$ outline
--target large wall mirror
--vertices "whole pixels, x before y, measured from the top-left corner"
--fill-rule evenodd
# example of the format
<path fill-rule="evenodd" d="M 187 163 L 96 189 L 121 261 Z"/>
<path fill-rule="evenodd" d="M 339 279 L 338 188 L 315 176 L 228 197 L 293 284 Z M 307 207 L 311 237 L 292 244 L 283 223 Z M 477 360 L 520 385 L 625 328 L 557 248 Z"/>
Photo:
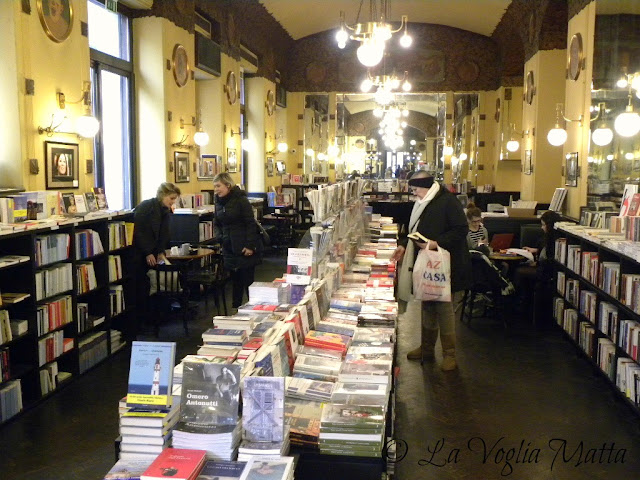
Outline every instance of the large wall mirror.
<path fill-rule="evenodd" d="M 596 202 L 609 201 L 619 202 L 626 183 L 640 183 L 640 2 L 622 2 L 615 0 L 599 0 L 596 4 L 591 115 L 591 133 L 588 163 L 588 186 L 587 203 L 590 208 L 597 207 Z"/>
<path fill-rule="evenodd" d="M 329 94 L 307 94 L 305 98 L 304 123 L 304 173 L 324 176 L 328 176 L 330 139 L 329 134 Z"/>
<path fill-rule="evenodd" d="M 375 96 L 370 94 L 338 94 L 336 106 L 336 144 L 341 150 L 342 169 L 348 174 L 356 172 L 361 175 L 376 178 L 402 178 L 415 169 L 425 169 L 435 174 L 439 180 L 443 179 L 446 114 L 446 95 L 441 93 L 417 94 L 396 94 L 390 104 L 381 105 L 375 101 Z"/>

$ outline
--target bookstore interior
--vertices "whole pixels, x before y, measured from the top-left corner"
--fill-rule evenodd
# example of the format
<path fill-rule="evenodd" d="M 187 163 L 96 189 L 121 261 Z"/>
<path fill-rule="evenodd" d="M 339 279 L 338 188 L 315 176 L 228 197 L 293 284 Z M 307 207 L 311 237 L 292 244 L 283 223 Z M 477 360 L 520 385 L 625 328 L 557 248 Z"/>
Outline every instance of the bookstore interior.
<path fill-rule="evenodd" d="M 640 414 L 640 219 L 640 76 L 640 3 L 606 0 L 453 2 L 442 11 L 402 0 L 334 1 L 325 13 L 297 0 L 204 1 L 102 0 L 24 0 L 0 3 L 0 15 L 5 21 L 0 44 L 10 67 L 0 74 L 0 99 L 9 127 L 0 132 L 6 152 L 0 157 L 0 431 L 118 353 L 130 356 L 128 387 L 120 400 L 116 463 L 104 479 L 241 479 L 392 478 L 399 448 L 395 438 L 398 324 L 405 306 L 397 300 L 397 266 L 393 256 L 417 200 L 407 182 L 416 171 L 426 171 L 467 206 L 479 206 L 496 255 L 490 262 L 527 261 L 531 228 L 540 233 L 542 213 L 553 210 L 560 218 L 552 230 L 554 275 L 550 309 L 554 326 L 605 379 L 620 401 Z M 246 192 L 270 252 L 286 260 L 286 270 L 271 281 L 255 281 L 248 287 L 248 302 L 228 313 L 223 282 L 222 299 L 207 331 L 186 333 L 202 338 L 200 348 L 179 359 L 172 341 L 136 339 L 136 252 L 133 244 L 135 205 L 156 195 L 158 184 L 171 181 L 182 191 L 170 217 L 167 256 L 175 260 L 176 296 L 187 328 L 190 301 L 203 299 L 200 284 L 218 288 L 225 269 L 211 259 L 220 257 L 213 178 L 225 172 Z M 157 278 L 154 296 L 169 287 Z M 195 281 L 199 295 L 187 299 Z"/>

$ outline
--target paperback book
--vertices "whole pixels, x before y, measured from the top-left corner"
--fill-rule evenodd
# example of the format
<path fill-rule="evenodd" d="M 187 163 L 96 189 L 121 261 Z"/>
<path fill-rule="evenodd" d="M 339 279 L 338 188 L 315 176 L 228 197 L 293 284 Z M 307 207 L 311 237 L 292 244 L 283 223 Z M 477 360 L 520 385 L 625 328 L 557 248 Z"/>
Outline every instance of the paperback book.
<path fill-rule="evenodd" d="M 282 442 L 284 431 L 284 377 L 246 377 L 244 381 L 243 398 L 243 438 L 251 442 Z"/>
<path fill-rule="evenodd" d="M 245 468 L 246 464 L 245 462 L 228 461 L 206 461 L 196 480 L 238 480 L 241 476 Z"/>
<path fill-rule="evenodd" d="M 175 360 L 175 342 L 147 342 L 133 341 L 132 345 L 127 396 L 127 405 L 158 409 L 159 408 L 169 408 L 172 403 L 172 394 L 173 372 Z"/>
<path fill-rule="evenodd" d="M 206 459 L 206 452 L 203 450 L 181 449 L 170 448 L 165 450 L 160 454 L 140 477 L 141 480 L 161 480 L 166 478 L 170 478 L 176 480 L 191 480 L 196 477 L 203 465 Z"/>

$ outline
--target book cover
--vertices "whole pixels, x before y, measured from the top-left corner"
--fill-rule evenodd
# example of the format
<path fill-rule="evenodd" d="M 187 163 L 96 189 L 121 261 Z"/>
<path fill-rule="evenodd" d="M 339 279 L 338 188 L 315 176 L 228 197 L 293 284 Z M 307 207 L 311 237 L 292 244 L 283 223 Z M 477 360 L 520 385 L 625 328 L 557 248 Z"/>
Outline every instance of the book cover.
<path fill-rule="evenodd" d="M 282 457 L 278 459 L 263 459 L 258 456 L 252 458 L 248 461 L 240 480 L 286 480 L 293 466 L 293 457 Z"/>
<path fill-rule="evenodd" d="M 207 461 L 200 472 L 200 473 L 196 480 L 238 480 L 245 468 L 247 462 L 225 461 Z"/>
<path fill-rule="evenodd" d="M 158 480 L 168 478 L 176 480 L 191 480 L 196 475 L 206 459 L 206 450 L 179 449 L 171 448 L 163 451 L 151 464 L 140 477 L 141 480 Z"/>
<path fill-rule="evenodd" d="M 144 342 L 134 341 L 132 345 L 127 396 L 127 405 L 132 406 L 143 406 L 151 408 L 167 408 L 171 406 L 172 400 L 172 394 L 173 371 L 175 360 L 175 342 Z"/>
<path fill-rule="evenodd" d="M 295 248 L 288 248 L 287 269 L 285 277 L 288 283 L 299 285 L 309 285 L 311 280 L 313 259 L 313 249 Z"/>
<path fill-rule="evenodd" d="M 146 459 L 119 459 L 104 477 L 104 480 L 138 480 L 143 473 L 148 469 L 152 462 L 152 460 Z"/>
<path fill-rule="evenodd" d="M 257 377 L 253 376 L 244 378 L 243 401 L 243 438 L 252 442 L 283 442 L 284 426 L 284 377 Z"/>
<path fill-rule="evenodd" d="M 70 214 L 74 214 L 78 213 L 75 197 L 73 193 L 62 193 L 61 195 L 62 203 L 62 207 L 63 213 Z"/>
<path fill-rule="evenodd" d="M 361 429 L 370 429 L 383 427 L 385 422 L 385 411 L 383 406 L 366 406 L 348 405 L 328 403 L 324 404 L 321 419 L 321 429 L 326 426 L 345 427 L 353 428 L 354 430 Z"/>
<path fill-rule="evenodd" d="M 82 214 L 87 213 L 88 211 L 87 205 L 83 194 L 75 194 L 74 197 L 75 200 L 77 213 Z"/>
<path fill-rule="evenodd" d="M 219 364 L 185 361 L 183 368 L 180 420 L 176 429 L 180 430 L 205 433 L 217 426 L 227 425 L 234 426 L 238 423 L 239 397 L 241 365 Z"/>
<path fill-rule="evenodd" d="M 100 187 L 94 187 L 93 190 L 97 205 L 99 210 L 107 210 L 108 208 L 108 204 L 105 193 L 104 188 Z"/>
<path fill-rule="evenodd" d="M 85 195 L 85 199 L 87 208 L 89 212 L 93 212 L 98 211 L 98 206 L 96 198 L 93 192 L 87 192 L 83 195 Z"/>

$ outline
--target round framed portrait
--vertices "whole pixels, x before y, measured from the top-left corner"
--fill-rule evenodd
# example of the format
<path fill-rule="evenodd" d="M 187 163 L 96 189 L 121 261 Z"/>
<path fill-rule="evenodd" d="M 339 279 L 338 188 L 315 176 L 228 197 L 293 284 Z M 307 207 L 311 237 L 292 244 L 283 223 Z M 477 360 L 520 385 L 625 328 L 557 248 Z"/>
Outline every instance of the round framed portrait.
<path fill-rule="evenodd" d="M 270 117 L 274 114 L 275 108 L 275 95 L 273 90 L 268 90 L 267 92 L 266 101 L 266 105 L 267 113 Z"/>
<path fill-rule="evenodd" d="M 180 44 L 176 44 L 173 49 L 172 62 L 172 70 L 175 82 L 180 87 L 185 86 L 189 77 L 189 68 L 187 52 L 184 46 Z"/>
<path fill-rule="evenodd" d="M 58 43 L 62 42 L 68 38 L 72 30 L 73 24 L 73 8 L 70 0 L 37 0 L 37 8 L 40 21 L 43 28 L 47 36 L 53 41 Z"/>
<path fill-rule="evenodd" d="M 577 80 L 580 74 L 583 62 L 583 48 L 582 37 L 580 33 L 578 33 L 573 35 L 569 47 L 567 63 L 567 77 L 572 80 Z"/>
<path fill-rule="evenodd" d="M 227 75 L 226 80 L 224 87 L 229 104 L 231 105 L 235 104 L 238 99 L 239 94 L 238 89 L 238 85 L 236 77 L 234 71 L 229 71 Z"/>

